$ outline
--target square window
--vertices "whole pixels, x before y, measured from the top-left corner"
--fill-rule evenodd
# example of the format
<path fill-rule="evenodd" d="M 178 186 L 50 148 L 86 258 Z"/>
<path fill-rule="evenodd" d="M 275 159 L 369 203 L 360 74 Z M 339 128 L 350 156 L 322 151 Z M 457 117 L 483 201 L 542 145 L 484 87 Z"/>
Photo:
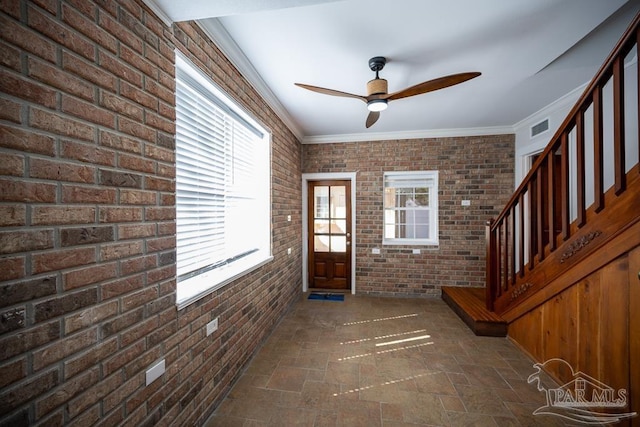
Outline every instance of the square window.
<path fill-rule="evenodd" d="M 384 229 L 383 244 L 426 245 L 438 245 L 438 171 L 415 171 L 411 172 L 384 172 Z"/>

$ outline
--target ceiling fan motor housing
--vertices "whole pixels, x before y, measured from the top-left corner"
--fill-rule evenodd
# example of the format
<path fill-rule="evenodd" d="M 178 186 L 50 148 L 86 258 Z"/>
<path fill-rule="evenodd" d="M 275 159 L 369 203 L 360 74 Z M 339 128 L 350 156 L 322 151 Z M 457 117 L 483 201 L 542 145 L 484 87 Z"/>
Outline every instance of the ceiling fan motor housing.
<path fill-rule="evenodd" d="M 386 94 L 388 89 L 387 80 L 378 78 L 371 80 L 367 83 L 367 90 L 368 96 L 380 94 Z"/>

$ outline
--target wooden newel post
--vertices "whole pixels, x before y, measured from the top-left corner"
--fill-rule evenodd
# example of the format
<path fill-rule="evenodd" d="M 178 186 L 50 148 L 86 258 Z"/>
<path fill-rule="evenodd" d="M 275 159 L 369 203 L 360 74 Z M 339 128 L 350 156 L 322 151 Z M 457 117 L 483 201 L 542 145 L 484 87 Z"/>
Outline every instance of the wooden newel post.
<path fill-rule="evenodd" d="M 486 279 L 485 290 L 486 306 L 488 310 L 493 311 L 494 307 L 494 301 L 496 293 L 495 284 L 495 277 L 496 273 L 495 268 L 495 262 L 497 254 L 495 254 L 496 243 L 494 234 L 492 231 L 492 227 L 494 220 L 491 219 L 486 222 L 486 230 L 485 234 L 486 240 Z"/>

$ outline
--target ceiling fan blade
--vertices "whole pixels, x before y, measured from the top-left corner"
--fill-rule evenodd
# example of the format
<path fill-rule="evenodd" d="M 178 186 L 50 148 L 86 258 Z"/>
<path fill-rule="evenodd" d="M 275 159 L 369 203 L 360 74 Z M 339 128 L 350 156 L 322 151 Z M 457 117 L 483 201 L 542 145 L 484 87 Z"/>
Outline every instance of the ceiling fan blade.
<path fill-rule="evenodd" d="M 375 111 L 371 111 L 367 117 L 366 122 L 366 128 L 370 128 L 379 118 L 380 116 L 380 112 Z"/>
<path fill-rule="evenodd" d="M 366 97 L 349 93 L 320 87 L 299 83 L 295 83 L 295 85 L 306 89 L 312 91 L 328 95 L 344 97 L 354 98 L 362 100 L 363 102 L 367 102 Z"/>
<path fill-rule="evenodd" d="M 424 82 L 385 96 L 386 100 L 394 100 L 404 98 L 421 94 L 441 89 L 461 83 L 474 78 L 480 76 L 481 72 L 469 72 L 465 73 L 460 73 L 442 77 Z"/>

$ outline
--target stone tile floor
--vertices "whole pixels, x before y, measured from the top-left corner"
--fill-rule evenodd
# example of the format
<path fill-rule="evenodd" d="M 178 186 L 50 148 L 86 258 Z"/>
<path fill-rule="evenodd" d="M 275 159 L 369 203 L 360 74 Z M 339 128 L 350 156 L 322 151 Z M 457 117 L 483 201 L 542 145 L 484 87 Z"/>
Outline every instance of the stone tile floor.
<path fill-rule="evenodd" d="M 506 338 L 476 337 L 442 300 L 436 299 L 383 298 L 347 295 L 344 302 L 308 300 L 305 295 L 290 310 L 250 363 L 231 391 L 205 426 L 386 426 L 563 426 L 562 418 L 545 415 L 533 415 L 533 411 L 545 404 L 545 395 L 526 379 L 535 371 L 532 361 Z"/>

